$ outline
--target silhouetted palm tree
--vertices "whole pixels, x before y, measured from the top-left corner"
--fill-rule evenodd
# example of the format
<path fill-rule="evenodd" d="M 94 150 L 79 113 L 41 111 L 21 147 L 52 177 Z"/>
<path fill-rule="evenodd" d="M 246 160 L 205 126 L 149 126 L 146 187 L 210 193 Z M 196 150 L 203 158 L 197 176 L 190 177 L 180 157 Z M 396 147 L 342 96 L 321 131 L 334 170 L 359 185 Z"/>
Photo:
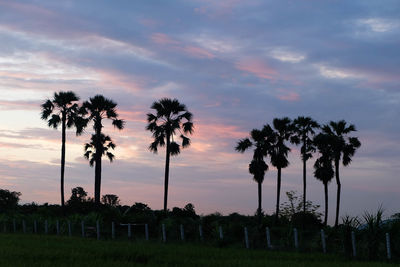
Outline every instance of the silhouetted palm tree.
<path fill-rule="evenodd" d="M 70 91 L 65 92 L 61 91 L 62 92 L 55 92 L 52 100 L 48 100 L 40 106 L 42 107 L 41 118 L 44 120 L 48 120 L 48 126 L 57 129 L 61 123 L 62 138 L 61 155 L 61 205 L 63 208 L 65 203 L 64 198 L 64 182 L 65 162 L 66 146 L 65 148 L 66 140 L 66 129 L 75 126 L 76 128 L 76 134 L 79 135 L 82 133 L 84 125 L 82 119 L 78 114 L 78 110 L 79 108 L 77 102 L 79 98 L 74 92 Z"/>
<path fill-rule="evenodd" d="M 182 149 L 190 145 L 190 139 L 185 135 L 192 134 L 194 129 L 192 119 L 192 113 L 188 112 L 186 106 L 182 104 L 176 99 L 163 98 L 152 104 L 151 108 L 155 110 L 156 114 L 148 113 L 147 116 L 148 126 L 145 128 L 153 133 L 154 140 L 149 147 L 150 151 L 157 153 L 159 147 L 166 146 L 165 178 L 164 189 L 164 212 L 167 212 L 167 202 L 168 190 L 169 172 L 170 156 L 178 155 L 180 152 L 180 145 L 174 141 L 174 136 L 179 134 L 182 141 Z M 182 122 L 184 118 L 186 122 Z"/>
<path fill-rule="evenodd" d="M 289 164 L 288 157 L 288 152 L 291 152 L 290 148 L 286 146 L 285 142 L 291 138 L 293 131 L 291 121 L 289 118 L 285 117 L 280 119 L 276 118 L 273 121 L 274 133 L 276 137 L 276 141 L 270 153 L 271 160 L 271 164 L 277 168 L 277 192 L 276 215 L 276 219 L 278 219 L 279 215 L 280 196 L 281 182 L 281 172 L 282 168 L 286 168 Z"/>
<path fill-rule="evenodd" d="M 91 138 L 91 142 L 85 145 L 85 151 L 86 149 L 85 157 L 89 158 L 90 154 L 90 164 L 92 167 L 94 162 L 95 166 L 95 186 L 94 190 L 95 196 L 95 203 L 100 205 L 101 176 L 101 160 L 103 155 L 106 155 L 111 161 L 115 156 L 107 150 L 109 148 L 113 149 L 115 146 L 111 141 L 110 137 L 102 134 L 103 123 L 103 119 L 108 119 L 112 120 L 112 125 L 119 130 L 123 130 L 125 122 L 119 118 L 116 109 L 117 104 L 101 95 L 96 95 L 83 103 L 82 107 L 80 111 L 83 115 L 87 115 L 87 122 L 93 121 L 93 128 L 95 132 Z M 90 151 L 88 155 L 88 151 Z"/>
<path fill-rule="evenodd" d="M 341 186 L 339 172 L 339 168 L 341 159 L 344 166 L 351 164 L 352 157 L 355 153 L 357 148 L 361 147 L 361 144 L 357 137 L 348 137 L 349 133 L 356 131 L 355 126 L 352 124 L 349 125 L 343 120 L 336 122 L 332 121 L 328 124 L 322 127 L 323 133 L 330 135 L 334 138 L 334 155 L 335 171 L 337 186 L 337 196 L 335 226 L 339 225 L 338 224 L 339 212 L 340 204 Z"/>
<path fill-rule="evenodd" d="M 330 135 L 319 133 L 314 139 L 314 143 L 318 150 L 320 157 L 316 161 L 314 165 L 314 175 L 318 180 L 322 181 L 324 186 L 325 204 L 325 212 L 324 225 L 327 226 L 328 214 L 328 186 L 329 182 L 333 179 L 334 175 L 333 165 L 334 157 L 334 149 L 333 151 L 334 139 Z"/>
<path fill-rule="evenodd" d="M 262 185 L 264 178 L 265 173 L 268 169 L 268 165 L 265 163 L 264 159 L 269 153 L 273 145 L 275 136 L 274 136 L 272 128 L 268 125 L 265 125 L 262 130 L 254 129 L 250 132 L 251 141 L 249 138 L 239 140 L 235 150 L 242 153 L 248 149 L 254 147 L 253 159 L 249 165 L 249 171 L 253 176 L 258 185 L 258 207 L 257 211 L 259 223 L 261 223 L 262 211 Z"/>
<path fill-rule="evenodd" d="M 301 156 L 303 163 L 303 212 L 306 213 L 306 163 L 308 159 L 312 158 L 312 153 L 315 152 L 315 148 L 313 144 L 313 138 L 315 134 L 315 129 L 320 127 L 318 123 L 311 118 L 307 117 L 300 116 L 293 121 L 293 127 L 294 133 L 291 139 L 292 142 L 296 144 L 301 144 Z"/>

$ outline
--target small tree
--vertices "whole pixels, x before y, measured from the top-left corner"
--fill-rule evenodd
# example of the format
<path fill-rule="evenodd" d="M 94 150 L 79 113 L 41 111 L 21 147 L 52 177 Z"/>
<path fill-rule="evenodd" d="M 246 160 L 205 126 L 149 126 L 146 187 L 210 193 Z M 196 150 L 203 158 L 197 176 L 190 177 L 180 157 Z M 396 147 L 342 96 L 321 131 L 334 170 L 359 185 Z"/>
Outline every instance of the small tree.
<path fill-rule="evenodd" d="M 67 202 L 68 205 L 71 205 L 77 203 L 82 203 L 87 201 L 87 192 L 81 187 L 76 187 L 72 189 L 71 188 L 71 193 L 72 193 L 70 198 Z"/>
<path fill-rule="evenodd" d="M 114 194 L 105 194 L 107 195 L 103 195 L 102 198 L 101 202 L 106 205 L 114 207 L 120 204 L 120 200 L 118 196 Z"/>
<path fill-rule="evenodd" d="M 0 211 L 10 210 L 13 209 L 17 206 L 20 199 L 21 193 L 19 192 L 11 191 L 4 189 L 0 189 Z"/>

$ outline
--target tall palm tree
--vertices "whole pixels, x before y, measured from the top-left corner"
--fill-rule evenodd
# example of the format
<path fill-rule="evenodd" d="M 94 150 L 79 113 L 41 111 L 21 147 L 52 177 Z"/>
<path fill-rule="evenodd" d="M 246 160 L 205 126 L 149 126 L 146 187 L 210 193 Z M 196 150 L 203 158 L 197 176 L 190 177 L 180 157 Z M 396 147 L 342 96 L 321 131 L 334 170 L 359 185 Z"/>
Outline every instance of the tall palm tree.
<path fill-rule="evenodd" d="M 277 220 L 279 216 L 280 195 L 281 185 L 281 172 L 282 168 L 286 168 L 289 164 L 288 157 L 288 153 L 292 150 L 284 143 L 291 138 L 293 132 L 293 128 L 291 122 L 291 120 L 287 117 L 285 117 L 280 119 L 276 118 L 273 121 L 274 133 L 276 137 L 275 144 L 274 142 L 273 148 L 270 153 L 271 161 L 272 165 L 277 168 L 277 192 L 276 211 L 275 215 Z"/>
<path fill-rule="evenodd" d="M 252 140 L 245 138 L 240 140 L 235 148 L 236 151 L 243 153 L 249 148 L 254 147 L 253 158 L 249 166 L 249 170 L 250 174 L 253 174 L 253 179 L 257 182 L 258 186 L 258 207 L 257 212 L 258 216 L 259 224 L 261 223 L 262 211 L 262 184 L 264 180 L 265 173 L 268 169 L 268 165 L 265 163 L 264 159 L 269 153 L 272 148 L 274 142 L 275 142 L 272 128 L 268 125 L 265 125 L 262 130 L 254 129 L 250 132 L 250 136 Z"/>
<path fill-rule="evenodd" d="M 323 126 L 322 131 L 326 134 L 331 135 L 334 139 L 334 156 L 335 172 L 337 187 L 337 200 L 336 207 L 335 226 L 339 225 L 338 224 L 340 204 L 341 186 L 339 172 L 340 160 L 344 166 L 348 166 L 351 162 L 354 155 L 356 151 L 361 145 L 361 144 L 357 137 L 351 137 L 347 136 L 352 132 L 356 131 L 355 125 L 351 124 L 349 125 L 343 120 L 336 122 L 332 121 L 328 124 Z"/>
<path fill-rule="evenodd" d="M 324 187 L 325 205 L 325 212 L 324 225 L 327 226 L 328 214 L 328 185 L 334 176 L 333 164 L 334 156 L 334 152 L 333 147 L 334 141 L 331 135 L 323 134 L 321 133 L 314 137 L 314 143 L 318 150 L 320 157 L 316 161 L 314 165 L 314 176 L 323 183 Z"/>
<path fill-rule="evenodd" d="M 187 109 L 185 105 L 180 103 L 177 99 L 163 98 L 158 101 L 155 101 L 150 108 L 156 110 L 156 114 L 148 113 L 147 117 L 148 124 L 146 129 L 153 133 L 154 141 L 149 145 L 149 150 L 156 154 L 159 146 L 160 147 L 166 146 L 165 178 L 164 185 L 164 212 L 167 212 L 167 202 L 168 192 L 169 172 L 170 156 L 179 155 L 181 146 L 185 148 L 190 145 L 190 140 L 186 135 L 193 133 L 194 128 L 192 120 L 192 114 Z M 174 138 L 177 134 L 183 140 L 180 146 Z"/>
<path fill-rule="evenodd" d="M 95 203 L 100 205 L 101 177 L 101 171 L 102 167 L 101 164 L 102 156 L 105 155 L 111 160 L 115 157 L 108 151 L 108 147 L 112 149 L 115 147 L 110 138 L 102 133 L 103 124 L 103 120 L 108 119 L 112 120 L 112 125 L 119 130 L 124 129 L 125 121 L 118 118 L 119 116 L 116 110 L 117 104 L 101 95 L 96 95 L 83 103 L 80 113 L 86 116 L 87 123 L 93 120 L 93 128 L 95 132 L 91 138 L 91 142 L 85 145 L 86 154 L 85 155 L 88 159 L 91 154 L 90 160 L 90 164 L 92 167 L 94 162 L 95 166 L 95 188 L 94 186 Z M 90 151 L 88 155 L 88 151 Z"/>
<path fill-rule="evenodd" d="M 315 148 L 313 144 L 313 138 L 315 134 L 315 129 L 320 127 L 318 123 L 311 118 L 307 117 L 300 116 L 293 121 L 293 127 L 294 133 L 291 139 L 292 142 L 296 144 L 301 144 L 301 156 L 303 163 L 303 212 L 306 213 L 306 163 L 308 159 L 312 158 L 312 153 L 315 152 Z"/>
<path fill-rule="evenodd" d="M 66 128 L 76 127 L 76 135 L 80 135 L 82 133 L 84 126 L 82 123 L 82 118 L 78 114 L 79 107 L 77 101 L 79 101 L 79 97 L 75 93 L 71 91 L 64 92 L 60 91 L 59 93 L 55 92 L 52 100 L 48 99 L 41 105 L 42 109 L 41 114 L 41 118 L 48 121 L 48 126 L 57 129 L 61 123 L 62 140 L 61 151 L 61 183 L 60 187 L 61 191 L 61 206 L 64 208 L 65 203 L 64 198 L 64 179 L 65 165 L 66 143 Z"/>

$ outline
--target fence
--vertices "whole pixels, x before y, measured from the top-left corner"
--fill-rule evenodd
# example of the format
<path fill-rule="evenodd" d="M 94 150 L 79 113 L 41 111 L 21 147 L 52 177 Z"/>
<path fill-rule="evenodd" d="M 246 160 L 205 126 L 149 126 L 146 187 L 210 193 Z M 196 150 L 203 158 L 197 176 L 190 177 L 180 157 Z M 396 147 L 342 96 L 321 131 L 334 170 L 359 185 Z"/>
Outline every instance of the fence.
<path fill-rule="evenodd" d="M 353 258 L 361 259 L 366 258 L 371 251 L 370 244 L 365 242 L 365 236 L 354 230 L 350 232 L 350 237 L 343 236 L 343 232 L 335 231 L 329 228 L 318 231 L 303 230 L 294 228 L 267 227 L 263 230 L 255 227 L 241 227 L 241 238 L 237 227 L 233 229 L 228 227 L 229 231 L 221 225 L 206 229 L 200 224 L 177 225 L 171 224 L 167 225 L 163 223 L 157 227 L 150 228 L 149 224 L 105 222 L 97 221 L 93 222 L 61 220 L 36 220 L 28 219 L 14 220 L 3 221 L 3 232 L 42 234 L 47 235 L 52 234 L 66 236 L 79 236 L 85 238 L 95 238 L 99 240 L 134 240 L 170 242 L 200 242 L 215 243 L 219 246 L 230 245 L 241 246 L 248 249 L 263 247 L 270 250 L 288 250 L 304 252 L 341 253 Z M 379 242 L 377 251 L 379 259 L 396 260 L 400 258 L 397 251 L 392 250 L 393 238 L 388 231 Z"/>

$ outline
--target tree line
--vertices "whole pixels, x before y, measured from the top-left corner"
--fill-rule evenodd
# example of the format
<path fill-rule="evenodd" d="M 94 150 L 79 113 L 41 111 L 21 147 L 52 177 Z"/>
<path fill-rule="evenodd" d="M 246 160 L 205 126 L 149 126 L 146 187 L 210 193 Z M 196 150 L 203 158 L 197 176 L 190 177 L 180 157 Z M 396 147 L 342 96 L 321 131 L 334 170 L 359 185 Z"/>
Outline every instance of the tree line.
<path fill-rule="evenodd" d="M 350 136 L 351 133 L 356 131 L 355 126 L 342 120 L 336 122 L 332 121 L 322 126 L 310 117 L 300 116 L 293 120 L 287 117 L 273 119 L 272 126 L 268 124 L 264 125 L 262 129 L 253 129 L 250 133 L 250 137 L 238 140 L 235 150 L 242 153 L 251 148 L 254 148 L 252 159 L 249 165 L 249 171 L 258 185 L 258 207 L 257 212 L 259 220 L 261 223 L 262 211 L 261 203 L 262 195 L 262 185 L 266 171 L 270 168 L 266 162 L 268 158 L 272 166 L 277 169 L 277 195 L 275 216 L 277 220 L 279 216 L 279 210 L 282 170 L 289 165 L 288 154 L 291 150 L 286 144 L 291 143 L 297 145 L 301 145 L 300 153 L 303 164 L 303 213 L 306 214 L 307 201 L 306 197 L 307 179 L 306 170 L 307 162 L 316 153 L 318 156 L 314 164 L 314 176 L 323 183 L 324 187 L 325 201 L 325 211 L 324 224 L 327 225 L 328 211 L 328 185 L 335 175 L 337 187 L 337 198 L 336 205 L 335 226 L 337 226 L 339 217 L 341 188 L 339 169 L 341 162 L 345 167 L 350 164 L 356 151 L 361 145 L 359 138 Z"/>
<path fill-rule="evenodd" d="M 349 135 L 356 130 L 355 126 L 343 120 L 336 122 L 332 121 L 322 126 L 310 117 L 300 116 L 293 120 L 287 117 L 273 119 L 272 126 L 268 124 L 264 125 L 262 129 L 253 129 L 248 137 L 238 141 L 235 150 L 242 153 L 250 148 L 254 148 L 252 160 L 249 165 L 249 171 L 258 185 L 258 205 L 257 214 L 261 223 L 262 211 L 261 203 L 262 195 L 262 185 L 265 173 L 269 168 L 267 161 L 277 169 L 277 195 L 275 217 L 279 217 L 282 170 L 289 165 L 288 155 L 291 150 L 287 145 L 290 143 L 301 146 L 301 159 L 303 163 L 303 213 L 307 212 L 306 206 L 307 198 L 307 176 L 306 171 L 307 161 L 317 153 L 318 157 L 314 164 L 314 176 L 323 183 L 325 196 L 325 224 L 327 223 L 328 209 L 328 185 L 335 175 L 337 187 L 337 194 L 335 227 L 338 223 L 340 204 L 341 186 L 339 168 L 341 163 L 345 166 L 349 165 L 356 151 L 362 145 L 357 138 Z M 103 121 L 109 119 L 114 127 L 121 131 L 124 127 L 126 122 L 119 118 L 115 102 L 101 95 L 97 95 L 80 104 L 79 97 L 72 91 L 64 92 L 55 92 L 53 98 L 47 100 L 41 105 L 42 109 L 41 118 L 48 122 L 48 126 L 56 129 L 61 125 L 62 138 L 61 151 L 61 173 L 60 178 L 61 204 L 64 208 L 64 182 L 66 143 L 66 129 L 74 127 L 76 131 L 76 135 L 80 135 L 89 124 L 93 124 L 93 133 L 88 143 L 84 144 L 84 156 L 95 170 L 94 202 L 100 205 L 101 177 L 102 156 L 106 156 L 112 163 L 115 157 L 112 151 L 116 146 L 111 137 L 103 133 L 104 126 Z M 164 212 L 167 211 L 170 157 L 180 154 L 181 149 L 189 146 L 191 142 L 189 136 L 194 132 L 193 115 L 187 109 L 187 107 L 176 99 L 163 98 L 151 104 L 152 113 L 147 113 L 147 124 L 146 129 L 152 133 L 153 141 L 149 146 L 149 151 L 157 153 L 159 147 L 166 147 L 164 182 Z"/>

